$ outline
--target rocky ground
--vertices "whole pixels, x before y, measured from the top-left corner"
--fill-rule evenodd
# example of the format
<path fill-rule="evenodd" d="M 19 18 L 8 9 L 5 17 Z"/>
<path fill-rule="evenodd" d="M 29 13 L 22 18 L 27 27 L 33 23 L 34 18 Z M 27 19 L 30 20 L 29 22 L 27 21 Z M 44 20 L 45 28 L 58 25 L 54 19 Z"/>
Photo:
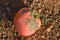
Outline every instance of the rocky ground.
<path fill-rule="evenodd" d="M 60 40 L 60 0 L 0 0 L 0 40 Z M 19 36 L 19 35 L 16 31 L 13 24 L 13 20 L 14 16 L 19 9 L 24 8 L 25 7 L 30 7 L 30 8 L 35 10 L 40 13 L 40 18 L 42 22 L 41 29 L 37 31 L 34 35 L 27 37 Z"/>

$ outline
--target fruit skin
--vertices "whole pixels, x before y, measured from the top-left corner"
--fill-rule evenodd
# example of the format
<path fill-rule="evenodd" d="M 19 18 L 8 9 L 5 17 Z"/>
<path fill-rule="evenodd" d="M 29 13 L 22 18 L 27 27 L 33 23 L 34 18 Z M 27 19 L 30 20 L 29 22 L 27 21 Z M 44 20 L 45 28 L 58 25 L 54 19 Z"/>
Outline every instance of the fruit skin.
<path fill-rule="evenodd" d="M 17 12 L 14 18 L 14 23 L 16 31 L 21 35 L 25 36 L 29 36 L 33 34 L 39 29 L 41 25 L 41 21 L 40 18 L 35 18 L 34 21 L 35 19 L 38 24 L 37 28 L 36 29 L 35 31 L 33 28 L 31 32 L 28 27 L 30 26 L 27 24 L 26 23 L 26 19 L 30 19 L 34 18 L 30 16 L 31 12 L 29 11 L 25 11 L 29 9 L 27 8 L 23 8 Z"/>

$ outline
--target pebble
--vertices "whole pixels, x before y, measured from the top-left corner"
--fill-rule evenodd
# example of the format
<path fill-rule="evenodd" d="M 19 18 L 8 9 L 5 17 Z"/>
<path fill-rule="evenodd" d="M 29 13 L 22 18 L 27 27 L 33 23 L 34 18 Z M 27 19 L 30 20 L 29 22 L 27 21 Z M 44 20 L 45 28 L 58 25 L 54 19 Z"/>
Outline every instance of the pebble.
<path fill-rule="evenodd" d="M 53 25 L 51 25 L 50 28 L 53 28 Z"/>
<path fill-rule="evenodd" d="M 38 11 L 40 14 L 42 10 L 40 9 Z"/>
<path fill-rule="evenodd" d="M 6 35 L 3 35 L 3 37 L 6 37 Z"/>
<path fill-rule="evenodd" d="M 56 36 L 59 36 L 60 34 L 58 32 Z"/>
<path fill-rule="evenodd" d="M 6 32 L 4 31 L 1 33 L 6 35 Z"/>
<path fill-rule="evenodd" d="M 27 1 L 25 0 L 24 2 L 26 5 Z"/>
<path fill-rule="evenodd" d="M 42 38 L 45 38 L 44 34 L 43 36 L 42 34 Z"/>
<path fill-rule="evenodd" d="M 11 29 L 7 28 L 6 28 L 7 31 Z"/>
<path fill-rule="evenodd" d="M 51 28 L 47 28 L 47 32 L 50 32 L 51 30 Z"/>

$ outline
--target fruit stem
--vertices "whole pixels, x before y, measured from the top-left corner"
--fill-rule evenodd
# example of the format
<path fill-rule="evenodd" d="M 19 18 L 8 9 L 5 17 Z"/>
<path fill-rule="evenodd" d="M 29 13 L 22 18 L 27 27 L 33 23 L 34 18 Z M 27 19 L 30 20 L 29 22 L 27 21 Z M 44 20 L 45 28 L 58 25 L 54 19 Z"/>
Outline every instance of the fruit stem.
<path fill-rule="evenodd" d="M 31 16 L 35 18 L 39 18 L 40 16 L 40 14 L 34 10 L 31 10 Z"/>

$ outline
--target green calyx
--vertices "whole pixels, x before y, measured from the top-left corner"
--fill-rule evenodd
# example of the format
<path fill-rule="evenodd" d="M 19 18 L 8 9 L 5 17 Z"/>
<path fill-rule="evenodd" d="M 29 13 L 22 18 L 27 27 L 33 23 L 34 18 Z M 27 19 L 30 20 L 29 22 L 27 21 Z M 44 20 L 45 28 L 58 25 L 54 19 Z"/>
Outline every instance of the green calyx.
<path fill-rule="evenodd" d="M 39 18 L 40 16 L 40 14 L 34 10 L 31 10 L 31 16 L 35 18 Z"/>

